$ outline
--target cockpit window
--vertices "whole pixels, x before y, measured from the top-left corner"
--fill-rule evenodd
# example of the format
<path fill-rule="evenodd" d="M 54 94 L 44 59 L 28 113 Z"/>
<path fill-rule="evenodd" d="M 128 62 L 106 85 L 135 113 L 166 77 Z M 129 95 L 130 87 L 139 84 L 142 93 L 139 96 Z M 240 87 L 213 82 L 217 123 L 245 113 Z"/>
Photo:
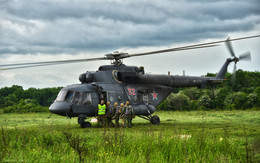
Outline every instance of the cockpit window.
<path fill-rule="evenodd" d="M 65 97 L 67 93 L 67 91 L 65 90 L 61 90 L 58 95 L 55 101 L 64 101 Z"/>
<path fill-rule="evenodd" d="M 72 102 L 73 97 L 74 93 L 73 91 L 68 91 L 68 92 L 65 98 L 65 101 L 70 102 Z"/>

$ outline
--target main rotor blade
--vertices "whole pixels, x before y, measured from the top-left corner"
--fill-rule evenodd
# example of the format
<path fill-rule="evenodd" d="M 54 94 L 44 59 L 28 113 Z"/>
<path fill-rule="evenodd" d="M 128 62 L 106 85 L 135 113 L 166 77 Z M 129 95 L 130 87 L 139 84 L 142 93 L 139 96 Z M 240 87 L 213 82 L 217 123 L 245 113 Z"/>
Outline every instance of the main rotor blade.
<path fill-rule="evenodd" d="M 36 67 L 52 65 L 63 64 L 68 63 L 85 62 L 90 61 L 103 60 L 107 60 L 111 59 L 106 57 L 102 57 L 100 58 L 83 59 L 69 60 L 51 61 L 42 62 L 38 62 L 22 63 L 10 64 L 0 65 L 0 67 L 8 67 L 6 68 L 1 68 L 0 71 L 3 70 L 19 69 L 24 68 Z M 181 50 L 185 50 L 201 48 L 212 47 L 217 46 L 219 45 L 211 45 L 207 46 L 199 47 L 184 48 L 178 49 L 180 48 L 174 48 L 179 51 Z"/>
<path fill-rule="evenodd" d="M 48 64 L 44 64 L 32 65 L 22 66 L 10 67 L 4 68 L 0 68 L 0 71 L 8 70 L 19 69 L 27 68 L 38 67 L 45 66 L 54 65 L 65 64 L 63 63 L 52 63 Z"/>
<path fill-rule="evenodd" d="M 154 54 L 163 53 L 177 51 L 190 50 L 194 49 L 205 48 L 218 46 L 220 46 L 216 44 L 214 45 L 201 46 L 197 46 L 193 45 L 195 46 L 190 46 L 178 48 L 174 48 L 166 49 L 162 50 L 154 51 L 143 53 L 132 54 L 127 57 L 130 57 L 141 56 Z"/>
<path fill-rule="evenodd" d="M 69 63 L 84 62 L 90 61 L 103 60 L 108 60 L 107 58 L 103 57 L 99 58 L 97 58 L 83 59 L 67 60 L 52 61 L 38 62 L 22 63 L 10 64 L 0 65 L 0 67 L 14 67 L 18 66 L 25 67 L 31 65 L 35 67 L 39 66 L 40 64 L 40 66 L 49 65 L 62 64 Z M 10 68 L 5 68 L 8 69 L 12 69 Z M 0 69 L 0 70 L 4 70 L 2 69 Z"/>
<path fill-rule="evenodd" d="M 226 46 L 230 53 L 232 57 L 236 57 L 232 46 L 230 40 L 229 36 L 226 40 L 225 45 L 226 43 Z"/>
<path fill-rule="evenodd" d="M 198 48 L 202 48 L 213 47 L 210 45 L 216 45 L 216 46 L 220 43 L 226 42 L 227 40 L 219 40 L 221 41 L 216 41 L 205 43 L 195 44 L 187 46 L 185 46 L 174 48 L 165 49 L 156 51 L 147 52 L 143 53 L 131 54 L 126 57 L 122 57 L 122 58 L 126 58 L 131 57 L 147 55 L 161 53 L 169 52 L 174 51 L 178 51 L 194 49 Z M 233 39 L 229 39 L 228 41 L 230 42 L 232 41 L 236 41 L 246 39 L 258 37 L 260 37 L 260 35 L 253 35 L 255 36 L 242 37 Z"/>
<path fill-rule="evenodd" d="M 246 52 L 240 55 L 239 58 L 240 62 L 241 60 L 244 61 L 251 61 L 251 55 L 249 50 L 248 52 Z"/>

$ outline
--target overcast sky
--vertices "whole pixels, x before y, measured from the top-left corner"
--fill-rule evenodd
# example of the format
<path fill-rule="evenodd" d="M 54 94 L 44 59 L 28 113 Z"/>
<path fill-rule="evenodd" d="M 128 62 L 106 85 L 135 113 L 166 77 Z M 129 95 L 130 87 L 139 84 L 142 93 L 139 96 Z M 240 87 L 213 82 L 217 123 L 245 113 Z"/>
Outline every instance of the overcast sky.
<path fill-rule="evenodd" d="M 129 53 L 143 52 L 198 43 L 225 39 L 229 36 L 233 38 L 260 34 L 260 0 L 237 0 L 233 1 L 219 0 L 212 1 L 208 0 L 139 0 L 97 0 L 93 1 L 79 0 L 0 0 L 0 64 L 41 61 L 101 57 L 105 54 L 116 50 Z M 180 52 L 160 54 L 127 59 L 123 62 L 129 65 L 144 66 L 146 71 L 153 74 L 165 74 L 169 71 L 173 74 L 181 74 L 184 69 L 187 75 L 194 76 L 204 75 L 208 72 L 216 73 L 229 55 L 224 44 L 218 47 Z M 91 62 L 25 69 L 4 71 L 0 71 L 0 87 L 16 85 L 20 85 L 26 88 L 33 87 L 37 88 L 63 86 L 79 83 L 78 76 L 88 70 L 93 71 L 97 70 L 99 65 L 110 64 L 108 60 Z M 238 63 L 238 68 L 249 71 L 260 71 L 260 38 L 233 42 L 234 50 L 238 55 L 250 49 L 252 56 L 252 62 Z M 228 70 L 232 71 L 233 63 Z"/>

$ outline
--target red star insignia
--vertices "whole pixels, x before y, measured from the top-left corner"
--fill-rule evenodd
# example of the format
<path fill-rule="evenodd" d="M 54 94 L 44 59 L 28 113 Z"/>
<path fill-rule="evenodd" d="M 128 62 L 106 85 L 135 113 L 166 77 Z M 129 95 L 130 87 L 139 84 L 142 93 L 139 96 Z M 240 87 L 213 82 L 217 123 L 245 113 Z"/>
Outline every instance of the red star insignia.
<path fill-rule="evenodd" d="M 153 100 L 156 99 L 157 101 L 158 92 L 157 94 L 154 90 L 152 94 L 151 92 L 151 94 L 153 98 Z"/>

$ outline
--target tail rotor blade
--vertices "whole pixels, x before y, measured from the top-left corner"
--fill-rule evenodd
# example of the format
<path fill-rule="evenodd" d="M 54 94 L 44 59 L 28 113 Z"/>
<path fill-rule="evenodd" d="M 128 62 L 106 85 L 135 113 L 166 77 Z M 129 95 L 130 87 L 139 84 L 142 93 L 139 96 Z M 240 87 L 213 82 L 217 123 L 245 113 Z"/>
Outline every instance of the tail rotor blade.
<path fill-rule="evenodd" d="M 226 43 L 226 46 L 230 53 L 232 57 L 236 57 L 232 46 L 230 40 L 229 36 L 226 40 L 225 45 Z"/>
<path fill-rule="evenodd" d="M 235 63 L 233 69 L 233 74 L 235 74 L 237 69 L 237 67 Z"/>
<path fill-rule="evenodd" d="M 251 55 L 249 50 L 248 52 L 246 52 L 240 55 L 239 58 L 240 62 L 241 60 L 244 61 L 251 61 Z"/>
<path fill-rule="evenodd" d="M 234 65 L 231 79 L 232 83 L 235 83 L 236 79 L 236 73 L 237 67 L 235 63 Z"/>

